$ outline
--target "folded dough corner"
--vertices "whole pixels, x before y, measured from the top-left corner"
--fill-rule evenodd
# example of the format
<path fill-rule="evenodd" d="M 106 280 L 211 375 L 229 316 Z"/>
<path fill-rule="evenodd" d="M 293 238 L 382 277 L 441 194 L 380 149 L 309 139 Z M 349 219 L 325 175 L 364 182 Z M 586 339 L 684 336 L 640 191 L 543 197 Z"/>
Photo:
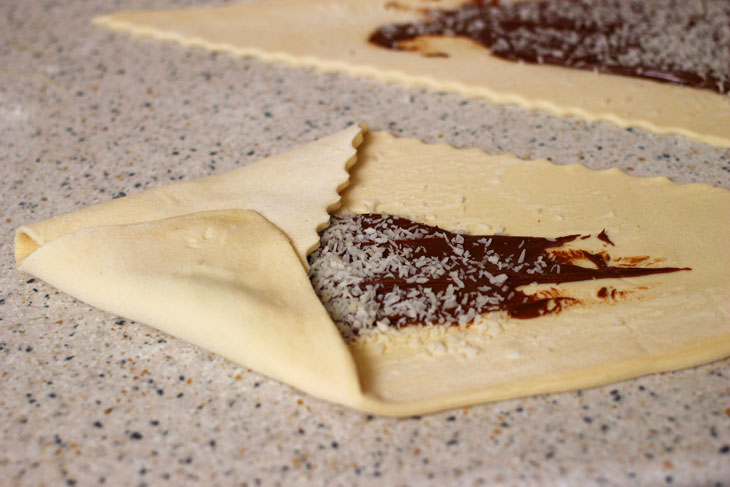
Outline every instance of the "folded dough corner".
<path fill-rule="evenodd" d="M 74 232 L 83 228 L 104 225 L 119 225 L 154 220 L 202 211 L 238 208 L 255 210 L 283 230 L 290 240 L 302 262 L 306 265 L 306 255 L 318 245 L 318 232 L 329 220 L 329 211 L 339 205 L 339 193 L 348 183 L 348 170 L 356 161 L 356 148 L 361 143 L 365 125 L 352 127 L 277 156 L 268 158 L 265 163 L 252 164 L 223 174 L 188 182 L 182 182 L 96 205 L 21 228 L 16 232 L 16 261 L 20 263 L 37 248 L 64 234 Z"/>
<path fill-rule="evenodd" d="M 404 139 L 354 126 L 288 152 L 214 177 L 174 184 L 103 203 L 19 228 L 15 236 L 18 268 L 93 306 L 155 327 L 323 399 L 373 413 L 398 416 L 426 413 L 470 404 L 605 384 L 649 373 L 687 367 L 730 356 L 730 259 L 725 246 L 730 237 L 730 191 L 699 184 L 677 185 L 664 178 L 634 179 L 617 170 L 593 171 L 579 165 L 560 166 L 544 161 L 532 161 Z M 573 293 L 593 297 L 601 285 L 630 291 L 631 298 L 618 303 L 590 302 L 555 315 L 528 320 L 503 319 L 488 329 L 449 327 L 429 330 L 416 327 L 370 341 L 346 344 L 308 281 L 306 255 L 318 245 L 318 233 L 339 206 L 343 212 L 375 211 L 399 215 L 448 229 L 482 233 L 490 229 L 517 235 L 553 236 L 609 230 L 618 255 L 657 255 L 668 266 L 692 267 L 689 272 L 571 284 Z"/>
<path fill-rule="evenodd" d="M 357 161 L 356 148 L 362 141 L 364 127 L 355 126 L 263 161 L 216 176 L 171 185 L 99 204 L 17 229 L 15 253 L 18 267 L 79 299 L 104 310 L 148 324 L 322 398 L 348 404 L 347 398 L 360 394 L 355 364 L 335 327 L 307 280 L 306 255 L 318 245 L 318 230 L 329 222 L 329 211 L 339 206 L 340 192 L 348 183 L 348 168 Z"/>

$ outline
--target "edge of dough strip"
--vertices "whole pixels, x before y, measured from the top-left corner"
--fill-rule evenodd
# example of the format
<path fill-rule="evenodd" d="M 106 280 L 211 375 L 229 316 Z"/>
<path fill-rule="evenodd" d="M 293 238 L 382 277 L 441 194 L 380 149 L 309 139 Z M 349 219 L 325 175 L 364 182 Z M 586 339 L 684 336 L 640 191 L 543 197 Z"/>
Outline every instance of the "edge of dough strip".
<path fill-rule="evenodd" d="M 427 38 L 421 43 L 426 52 L 446 53 L 448 57 L 431 57 L 376 48 L 364 41 L 376 26 L 418 19 L 417 14 L 408 10 L 408 6 L 417 9 L 426 6 L 446 8 L 460 4 L 459 0 L 436 1 L 400 0 L 401 9 L 388 8 L 388 0 L 268 0 L 220 7 L 177 10 L 118 12 L 92 19 L 97 25 L 138 35 L 241 56 L 252 56 L 269 61 L 281 61 L 297 66 L 313 66 L 325 71 L 337 71 L 420 87 L 453 92 L 466 97 L 485 98 L 495 103 L 514 104 L 526 109 L 541 109 L 560 116 L 576 116 L 591 122 L 606 121 L 622 127 L 637 127 L 659 134 L 674 134 L 721 147 L 730 147 L 730 97 L 708 91 L 632 78 L 553 66 L 514 63 L 493 57 L 483 48 L 467 40 L 455 38 Z M 271 28 L 282 24 L 286 29 Z"/>

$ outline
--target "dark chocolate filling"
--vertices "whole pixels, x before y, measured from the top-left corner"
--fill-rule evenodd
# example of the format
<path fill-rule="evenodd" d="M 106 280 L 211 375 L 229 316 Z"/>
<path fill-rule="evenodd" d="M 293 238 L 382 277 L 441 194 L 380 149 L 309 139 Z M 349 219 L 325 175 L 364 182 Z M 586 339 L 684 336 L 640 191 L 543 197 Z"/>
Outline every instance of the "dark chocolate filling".
<path fill-rule="evenodd" d="M 680 84 L 715 91 L 722 94 L 730 92 L 730 0 L 553 0 L 508 2 L 499 0 L 483 1 L 476 0 L 452 10 L 435 9 L 427 11 L 424 21 L 381 26 L 368 38 L 371 43 L 386 48 L 400 50 L 418 50 L 409 42 L 423 36 L 456 36 L 468 38 L 486 47 L 493 55 L 512 61 L 551 64 Z M 445 53 L 431 53 L 425 55 L 445 58 Z"/>
<path fill-rule="evenodd" d="M 571 235 L 555 238 L 497 235 L 476 236 L 454 233 L 399 217 L 375 214 L 334 217 L 332 223 L 322 234 L 322 244 L 309 258 L 312 284 L 347 338 L 380 324 L 396 327 L 422 323 L 467 324 L 479 314 L 495 311 L 505 311 L 512 317 L 526 319 L 560 312 L 565 305 L 577 304 L 578 300 L 553 289 L 545 293 L 527 294 L 519 288 L 529 284 L 555 284 L 598 279 L 635 277 L 690 269 L 671 267 L 639 267 L 635 264 L 610 265 L 611 257 L 605 252 L 590 252 L 565 245 L 586 236 Z M 595 236 L 605 248 L 610 240 L 603 230 Z M 597 296 L 608 297 L 604 287 Z M 635 262 L 646 262 L 649 258 L 642 257 Z"/>

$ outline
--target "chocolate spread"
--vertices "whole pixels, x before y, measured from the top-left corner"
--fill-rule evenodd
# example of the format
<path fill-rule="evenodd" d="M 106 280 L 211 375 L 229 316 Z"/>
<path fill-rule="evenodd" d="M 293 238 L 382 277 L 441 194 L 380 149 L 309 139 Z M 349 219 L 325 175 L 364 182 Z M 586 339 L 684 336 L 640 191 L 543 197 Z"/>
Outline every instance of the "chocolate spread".
<path fill-rule="evenodd" d="M 370 42 L 384 48 L 400 50 L 418 50 L 411 41 L 423 36 L 455 36 L 468 38 L 484 46 L 495 56 L 512 61 L 557 65 L 674 83 L 726 93 L 730 92 L 730 0 L 552 0 L 511 2 L 496 0 L 475 0 L 453 10 L 436 9 L 427 11 L 424 21 L 380 26 L 369 38 Z M 445 53 L 424 53 L 432 57 L 446 57 Z"/>
<path fill-rule="evenodd" d="M 512 317 L 526 319 L 559 312 L 564 306 L 577 303 L 577 299 L 561 294 L 557 289 L 529 295 L 519 288 L 529 284 L 555 284 L 597 279 L 633 277 L 687 270 L 674 267 L 638 267 L 630 265 L 610 265 L 611 258 L 605 251 L 590 252 L 565 245 L 584 236 L 574 235 L 551 238 L 524 236 L 458 234 L 399 217 L 376 214 L 364 214 L 334 218 L 330 227 L 323 232 L 321 247 L 310 256 L 311 276 L 315 289 L 328 307 L 336 320 L 348 327 L 353 335 L 380 323 L 396 327 L 417 323 L 467 323 L 480 314 L 493 311 L 505 311 Z M 588 236 L 613 245 L 603 229 L 597 236 Z"/>

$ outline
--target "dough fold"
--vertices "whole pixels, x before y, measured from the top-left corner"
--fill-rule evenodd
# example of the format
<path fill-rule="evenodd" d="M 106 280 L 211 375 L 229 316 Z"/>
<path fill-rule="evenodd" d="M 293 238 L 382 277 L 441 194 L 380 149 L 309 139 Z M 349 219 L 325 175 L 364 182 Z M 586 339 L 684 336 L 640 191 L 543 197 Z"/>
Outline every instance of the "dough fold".
<path fill-rule="evenodd" d="M 329 211 L 339 206 L 339 193 L 348 183 L 348 169 L 357 161 L 356 148 L 362 141 L 363 126 L 353 126 L 342 131 L 276 156 L 218 175 L 192 181 L 181 182 L 106 202 L 20 228 L 15 233 L 15 260 L 20 262 L 36 249 L 61 235 L 92 226 L 135 223 L 181 215 L 199 211 L 229 209 L 255 209 L 281 229 L 290 239 L 302 263 L 306 266 L 306 255 L 318 245 L 318 231 L 329 222 Z"/>
<path fill-rule="evenodd" d="M 285 234 L 257 212 L 250 210 L 220 210 L 194 213 L 140 223 L 89 227 L 63 235 L 42 246 L 22 262 L 20 268 L 83 301 L 101 309 L 147 324 L 324 399 L 347 403 L 349 398 L 360 395 L 357 373 L 350 353 L 310 285 L 304 268 Z"/>

